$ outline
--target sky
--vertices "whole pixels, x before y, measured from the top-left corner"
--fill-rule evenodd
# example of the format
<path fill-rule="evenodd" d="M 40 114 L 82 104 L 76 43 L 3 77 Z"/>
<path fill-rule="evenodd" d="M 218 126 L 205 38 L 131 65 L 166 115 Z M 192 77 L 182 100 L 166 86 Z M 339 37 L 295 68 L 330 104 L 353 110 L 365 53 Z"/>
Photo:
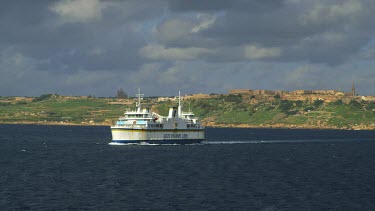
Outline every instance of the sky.
<path fill-rule="evenodd" d="M 0 5 L 0 96 L 38 96 L 42 94 L 55 93 L 62 95 L 90 95 L 107 97 L 116 95 L 117 90 L 121 88 L 133 97 L 139 87 L 146 96 L 175 96 L 180 90 L 182 94 L 204 93 L 228 93 L 230 89 L 303 90 L 312 90 L 316 89 L 350 91 L 354 80 L 357 93 L 361 95 L 375 95 L 375 1 L 371 0 L 229 0 L 57 0 L 1 0 Z"/>

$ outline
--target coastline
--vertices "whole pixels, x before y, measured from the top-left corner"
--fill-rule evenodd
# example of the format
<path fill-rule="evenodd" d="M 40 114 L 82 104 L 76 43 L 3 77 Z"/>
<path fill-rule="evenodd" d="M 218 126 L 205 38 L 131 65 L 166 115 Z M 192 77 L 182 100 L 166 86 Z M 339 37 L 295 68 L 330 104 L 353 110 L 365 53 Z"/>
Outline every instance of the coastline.
<path fill-rule="evenodd" d="M 259 125 L 243 124 L 218 124 L 211 122 L 204 124 L 205 127 L 212 128 L 243 128 L 266 129 L 304 129 L 327 130 L 375 130 L 375 126 L 358 125 L 354 126 L 348 126 L 344 128 L 341 128 L 333 126 L 317 126 L 305 124 L 299 125 L 295 125 L 279 124 L 281 123 L 275 124 L 263 124 Z M 0 124 L 15 125 L 39 125 L 62 126 L 105 126 L 109 127 L 112 125 L 108 123 L 82 123 L 56 122 L 34 122 L 20 121 L 18 122 L 1 122 Z"/>
<path fill-rule="evenodd" d="M 110 124 L 103 124 L 89 123 L 81 124 L 75 123 L 71 123 L 63 122 L 65 123 L 57 122 L 25 122 L 21 121 L 23 122 L 1 122 L 0 124 L 7 125 L 42 125 L 59 126 L 110 126 Z"/>
<path fill-rule="evenodd" d="M 363 130 L 375 130 L 375 101 L 355 101 L 354 98 L 347 102 L 339 101 L 311 101 L 279 100 L 273 96 L 267 96 L 271 99 L 263 98 L 267 95 L 257 95 L 258 99 L 245 95 L 228 95 L 209 96 L 209 98 L 186 99 L 189 105 L 200 118 L 203 126 L 215 128 L 273 128 L 296 129 Z M 0 108 L 0 124 L 58 125 L 79 126 L 111 126 L 114 120 L 123 114 L 123 111 L 134 107 L 134 99 L 128 99 L 124 101 L 106 98 L 96 98 L 74 97 L 51 95 L 43 95 L 39 98 L 4 98 L 3 104 Z M 168 114 L 168 109 L 175 101 L 160 102 L 155 99 L 148 99 L 153 110 L 164 115 Z"/>
<path fill-rule="evenodd" d="M 205 125 L 206 127 L 221 128 L 252 128 L 283 129 L 308 129 L 329 130 L 375 130 L 375 126 L 358 125 L 343 127 L 342 128 L 334 126 L 330 126 L 324 125 L 326 126 L 320 126 L 305 124 L 298 125 L 296 124 L 288 125 L 290 124 L 283 124 L 279 123 L 273 124 L 263 124 L 259 125 L 243 124 L 221 124 L 209 123 Z"/>

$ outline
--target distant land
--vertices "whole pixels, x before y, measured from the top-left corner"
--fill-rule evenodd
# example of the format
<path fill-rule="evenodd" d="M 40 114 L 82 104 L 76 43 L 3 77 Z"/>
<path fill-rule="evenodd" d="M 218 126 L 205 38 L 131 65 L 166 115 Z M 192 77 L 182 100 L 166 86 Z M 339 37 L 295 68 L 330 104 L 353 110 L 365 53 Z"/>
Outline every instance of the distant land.
<path fill-rule="evenodd" d="M 286 91 L 258 90 L 248 90 L 244 89 L 230 90 L 228 94 L 192 94 L 183 96 L 184 111 L 191 110 L 201 119 L 203 124 L 209 127 L 232 127 L 255 128 L 300 128 L 323 129 L 368 130 L 375 130 L 375 96 L 361 96 L 356 93 L 353 85 L 352 92 L 344 92 L 332 90 L 298 90 L 290 92 Z M 128 109 L 135 108 L 135 98 L 98 98 L 90 96 L 62 96 L 55 94 L 45 94 L 38 97 L 0 97 L 0 124 L 41 124 L 64 125 L 102 125 L 109 126 Z M 169 107 L 177 102 L 175 97 L 145 97 L 143 102 L 152 105 L 152 109 L 162 115 L 166 115 Z"/>

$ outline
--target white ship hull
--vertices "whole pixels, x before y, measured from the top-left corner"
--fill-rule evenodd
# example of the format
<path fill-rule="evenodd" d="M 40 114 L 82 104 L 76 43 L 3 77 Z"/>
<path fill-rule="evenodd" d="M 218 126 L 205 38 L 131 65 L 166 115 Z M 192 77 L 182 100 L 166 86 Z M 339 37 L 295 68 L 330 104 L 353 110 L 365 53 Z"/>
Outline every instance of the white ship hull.
<path fill-rule="evenodd" d="M 130 143 L 138 144 L 142 143 L 159 144 L 187 144 L 200 143 L 204 138 L 204 127 L 191 111 L 187 112 L 183 112 L 182 110 L 180 94 L 179 95 L 179 107 L 173 106 L 169 109 L 168 116 L 163 116 L 151 111 L 149 107 L 141 105 L 141 98 L 140 89 L 137 94 L 138 98 L 137 109 L 132 111 L 128 110 L 124 113 L 124 116 L 119 118 L 115 125 L 111 126 L 112 138 L 112 142 L 109 144 L 132 144 Z"/>
<path fill-rule="evenodd" d="M 200 143 L 204 138 L 204 129 L 156 129 L 158 130 L 152 129 L 127 128 L 113 126 L 111 127 L 112 135 L 112 143 L 117 144 L 141 143 L 160 144 L 187 144 Z"/>

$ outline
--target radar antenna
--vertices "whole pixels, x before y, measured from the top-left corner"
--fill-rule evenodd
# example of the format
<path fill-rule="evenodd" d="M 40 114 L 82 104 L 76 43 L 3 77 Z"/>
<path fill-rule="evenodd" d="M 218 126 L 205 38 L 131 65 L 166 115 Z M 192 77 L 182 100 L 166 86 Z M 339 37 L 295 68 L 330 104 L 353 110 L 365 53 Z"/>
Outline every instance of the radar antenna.
<path fill-rule="evenodd" d="M 141 107 L 141 101 L 143 98 L 144 94 L 141 94 L 140 89 L 139 87 L 138 90 L 138 94 L 137 92 L 136 97 L 138 97 L 138 101 L 136 106 L 139 108 Z"/>

